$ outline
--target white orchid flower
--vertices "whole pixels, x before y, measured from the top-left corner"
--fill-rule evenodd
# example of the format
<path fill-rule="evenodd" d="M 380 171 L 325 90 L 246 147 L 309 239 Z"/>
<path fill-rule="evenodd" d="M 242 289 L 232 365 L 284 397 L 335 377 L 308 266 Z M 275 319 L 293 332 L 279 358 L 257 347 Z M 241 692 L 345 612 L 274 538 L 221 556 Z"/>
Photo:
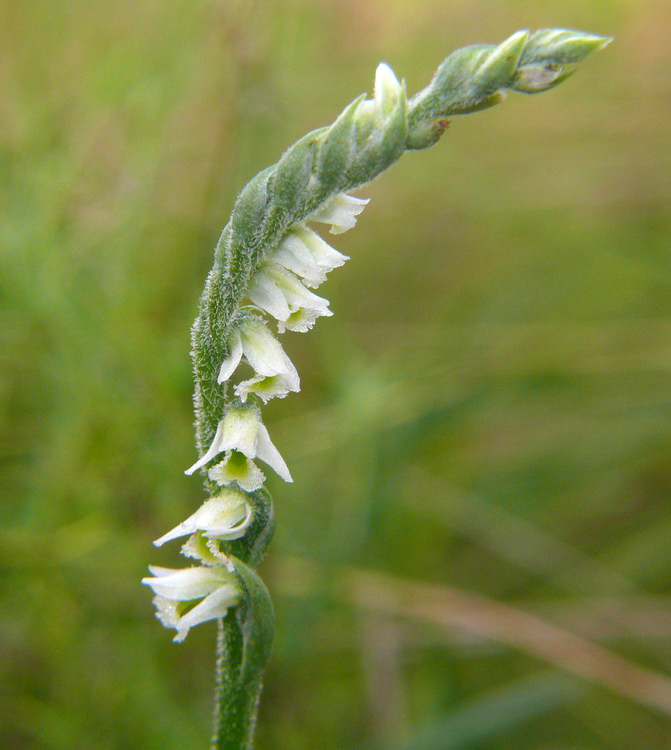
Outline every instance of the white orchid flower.
<path fill-rule="evenodd" d="M 243 355 L 254 370 L 257 377 L 254 382 L 259 382 L 265 378 L 279 376 L 286 390 L 283 396 L 290 391 L 296 392 L 300 391 L 300 381 L 297 371 L 278 340 L 272 335 L 263 321 L 255 316 L 246 316 L 240 321 L 231 338 L 229 356 L 222 362 L 217 382 L 221 383 L 229 379 L 239 364 Z"/>
<path fill-rule="evenodd" d="M 273 262 L 301 277 L 305 285 L 312 288 L 316 288 L 326 279 L 326 275 L 335 268 L 344 264 L 349 258 L 335 250 L 316 233 L 303 224 L 299 224 L 286 234 L 272 255 Z"/>
<path fill-rule="evenodd" d="M 239 404 L 228 409 L 224 417 L 219 423 L 212 443 L 208 451 L 194 464 L 185 472 L 188 476 L 206 464 L 221 453 L 231 450 L 242 452 L 249 459 L 257 457 L 273 468 L 277 474 L 287 482 L 293 482 L 288 467 L 270 439 L 267 429 L 263 424 L 257 407 L 250 404 Z"/>
<path fill-rule="evenodd" d="M 248 295 L 249 299 L 260 308 L 267 312 L 281 323 L 287 321 L 292 314 L 301 310 L 307 310 L 316 317 L 333 315 L 328 308 L 329 302 L 308 290 L 294 273 L 268 262 L 255 276 L 249 286 Z"/>
<path fill-rule="evenodd" d="M 308 217 L 308 221 L 314 221 L 331 224 L 330 232 L 333 234 L 340 234 L 352 228 L 356 225 L 358 215 L 362 212 L 370 199 L 363 199 L 348 195 L 344 193 L 338 193 L 327 201 L 316 211 Z"/>
<path fill-rule="evenodd" d="M 154 542 L 154 546 L 160 546 L 169 541 L 201 530 L 208 539 L 231 540 L 243 537 L 252 519 L 252 511 L 244 493 L 232 488 L 227 488 L 217 495 L 208 499 L 197 511 L 184 521 Z"/>
<path fill-rule="evenodd" d="M 178 642 L 183 641 L 191 627 L 215 619 L 223 617 L 229 609 L 239 603 L 242 595 L 241 587 L 235 574 L 223 566 L 209 567 L 202 566 L 183 569 L 172 569 L 150 566 L 149 569 L 153 576 L 142 579 L 142 583 L 151 587 L 156 595 L 154 599 L 158 618 L 165 627 L 178 630 L 174 640 Z M 190 607 L 190 602 L 201 599 L 195 606 Z"/>

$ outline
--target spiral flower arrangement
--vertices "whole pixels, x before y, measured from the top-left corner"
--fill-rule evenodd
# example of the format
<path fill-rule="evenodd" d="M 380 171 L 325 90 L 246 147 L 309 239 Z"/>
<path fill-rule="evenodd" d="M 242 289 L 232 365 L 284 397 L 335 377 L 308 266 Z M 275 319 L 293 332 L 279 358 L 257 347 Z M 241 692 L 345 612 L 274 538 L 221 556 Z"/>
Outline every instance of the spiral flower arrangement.
<path fill-rule="evenodd" d="M 157 616 L 163 625 L 176 630 L 175 641 L 182 641 L 193 626 L 212 620 L 219 620 L 215 714 L 212 749 L 239 750 L 253 748 L 253 735 L 263 671 L 269 655 L 273 629 L 272 604 L 267 590 L 255 570 L 272 536 L 274 517 L 271 497 L 265 487 L 267 466 L 288 483 L 292 476 L 262 420 L 261 405 L 300 390 L 299 374 L 268 324 L 276 321 L 278 333 L 310 331 L 319 317 L 332 315 L 328 300 L 315 293 L 329 273 L 349 260 L 315 232 L 314 225 L 328 225 L 333 235 L 352 229 L 368 201 L 347 193 L 373 180 L 408 150 L 429 148 L 439 140 L 451 116 L 479 111 L 504 101 L 506 89 L 533 94 L 550 89 L 568 77 L 588 54 L 605 46 L 611 39 L 579 31 L 552 29 L 533 32 L 519 31 L 498 45 L 474 45 L 455 51 L 441 64 L 429 85 L 410 100 L 389 66 L 383 63 L 377 68 L 373 97 L 358 96 L 330 126 L 313 131 L 292 146 L 279 161 L 253 178 L 239 195 L 218 243 L 192 331 L 196 441 L 200 457 L 185 473 L 203 472 L 209 497 L 192 515 L 156 541 L 156 546 L 186 536 L 181 553 L 198 564 L 182 569 L 150 568 L 151 576 L 142 581 L 153 589 Z M 237 377 L 242 365 L 252 369 L 252 377 Z"/>

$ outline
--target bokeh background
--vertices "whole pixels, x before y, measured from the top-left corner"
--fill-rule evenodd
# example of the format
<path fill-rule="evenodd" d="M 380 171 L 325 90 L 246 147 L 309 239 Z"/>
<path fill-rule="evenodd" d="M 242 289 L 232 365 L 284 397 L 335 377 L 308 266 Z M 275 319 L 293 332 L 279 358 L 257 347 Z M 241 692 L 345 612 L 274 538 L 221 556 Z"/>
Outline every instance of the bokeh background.
<path fill-rule="evenodd" d="M 303 392 L 266 408 L 266 420 L 295 477 L 294 486 L 271 480 L 279 520 L 274 544 L 261 570 L 276 597 L 277 633 L 260 716 L 258 747 L 269 750 L 527 750 L 647 749 L 671 747 L 671 262 L 670 5 L 664 0 L 518 0 L 169 0 L 23 0 L 0 4 L 1 481 L 0 746 L 13 750 L 204 749 L 209 738 L 214 625 L 199 627 L 178 647 L 154 619 L 149 591 L 138 584 L 148 563 L 179 566 L 177 545 L 156 551 L 150 542 L 195 509 L 203 498 L 198 481 L 181 473 L 194 460 L 188 332 L 215 243 L 239 188 L 305 132 L 329 122 L 359 93 L 371 89 L 375 65 L 386 59 L 416 92 L 451 49 L 479 41 L 498 42 L 520 27 L 566 26 L 616 36 L 616 41 L 558 89 L 537 97 L 513 95 L 502 107 L 455 121 L 437 148 L 410 154 L 362 194 L 373 198 L 356 229 L 333 243 L 353 259 L 322 287 L 336 314 L 306 334 L 283 339 L 302 376 Z"/>

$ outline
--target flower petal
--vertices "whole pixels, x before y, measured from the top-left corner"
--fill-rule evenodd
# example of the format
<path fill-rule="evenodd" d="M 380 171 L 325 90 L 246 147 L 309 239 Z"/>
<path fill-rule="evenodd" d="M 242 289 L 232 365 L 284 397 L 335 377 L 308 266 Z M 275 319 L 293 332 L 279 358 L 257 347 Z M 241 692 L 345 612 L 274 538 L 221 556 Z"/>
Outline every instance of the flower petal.
<path fill-rule="evenodd" d="M 281 374 L 285 374 L 298 377 L 295 368 L 279 342 L 270 332 L 265 324 L 257 318 L 250 318 L 243 322 L 240 332 L 245 357 L 258 375 L 265 376 L 271 376 Z"/>
<path fill-rule="evenodd" d="M 268 266 L 266 272 L 276 285 L 282 291 L 289 306 L 291 313 L 301 308 L 305 308 L 322 311 L 328 309 L 329 301 L 319 296 L 308 290 L 294 274 L 276 266 Z M 321 312 L 320 314 L 329 314 Z"/>
<path fill-rule="evenodd" d="M 218 425 L 216 432 L 211 445 L 207 452 L 195 463 L 190 468 L 185 471 L 185 475 L 191 475 L 198 469 L 206 464 L 224 450 L 226 448 L 221 444 L 224 436 L 224 420 L 221 420 Z"/>
<path fill-rule="evenodd" d="M 191 627 L 195 626 L 214 619 L 218 619 L 225 616 L 228 610 L 239 603 L 241 598 L 240 588 L 234 581 L 223 585 L 207 596 L 202 601 L 179 618 L 177 625 L 177 634 L 173 640 L 177 642 L 183 641 Z"/>
<path fill-rule="evenodd" d="M 225 358 L 221 365 L 217 382 L 221 383 L 229 379 L 236 369 L 240 362 L 243 351 L 240 332 L 236 331 L 233 335 L 230 344 L 230 351 L 229 356 Z"/>
<path fill-rule="evenodd" d="M 235 539 L 243 536 L 251 518 L 251 509 L 245 499 L 245 495 L 234 490 L 229 490 L 208 499 L 198 510 L 187 519 L 162 537 L 153 542 L 155 546 L 160 546 L 166 542 L 179 537 L 192 534 L 198 530 L 205 532 L 206 536 L 222 539 Z M 214 469 L 210 469 L 209 475 L 211 479 Z"/>
<path fill-rule="evenodd" d="M 153 578 L 148 577 L 142 579 L 142 583 L 150 586 L 156 594 L 172 601 L 186 601 L 203 597 L 210 593 L 220 586 L 224 579 L 218 569 L 210 567 L 195 567 L 172 570 L 150 566 L 149 570 L 157 576 Z"/>
<path fill-rule="evenodd" d="M 394 110 L 398 105 L 403 89 L 390 66 L 385 63 L 380 63 L 377 68 L 375 79 L 374 95 L 375 107 L 377 111 L 383 117 Z"/>
<path fill-rule="evenodd" d="M 280 321 L 286 320 L 290 313 L 290 309 L 284 294 L 277 286 L 271 278 L 265 273 L 265 269 L 258 271 L 251 281 L 247 295 L 252 302 L 275 318 Z"/>
<path fill-rule="evenodd" d="M 368 199 L 362 199 L 342 193 L 339 193 L 331 198 L 322 205 L 318 210 L 308 217 L 308 220 L 321 222 L 331 224 L 331 233 L 336 234 L 342 233 L 355 226 L 357 220 L 356 216 L 361 213 L 369 201 Z"/>
<path fill-rule="evenodd" d="M 242 382 L 235 386 L 235 393 L 244 403 L 250 393 L 257 395 L 266 403 L 272 398 L 283 398 L 290 392 L 300 392 L 300 382 L 296 372 L 295 376 L 280 374 L 274 376 L 253 378 Z"/>
<path fill-rule="evenodd" d="M 301 239 L 308 249 L 314 259 L 327 273 L 335 268 L 343 265 L 350 258 L 339 252 L 333 248 L 316 233 L 304 224 L 300 224 L 294 228 L 294 232 Z"/>
<path fill-rule="evenodd" d="M 318 317 L 323 316 L 333 316 L 332 311 L 327 308 L 323 310 L 314 310 L 303 308 L 292 313 L 286 321 L 278 322 L 278 329 L 279 333 L 283 333 L 286 329 L 295 332 L 306 332 L 313 327 Z"/>
<path fill-rule="evenodd" d="M 326 271 L 313 256 L 309 249 L 295 230 L 287 233 L 272 257 L 273 262 L 301 277 L 306 285 L 313 288 L 318 287 L 326 278 Z"/>
<path fill-rule="evenodd" d="M 285 482 L 294 482 L 287 466 L 279 452 L 271 441 L 268 431 L 265 426 L 261 423 L 258 430 L 257 453 L 258 458 L 268 464 Z"/>
<path fill-rule="evenodd" d="M 254 458 L 256 454 L 256 447 L 259 429 L 261 425 L 261 419 L 257 408 L 242 405 L 228 409 L 222 421 L 223 427 L 221 444 L 224 450 L 238 450 L 249 458 Z"/>

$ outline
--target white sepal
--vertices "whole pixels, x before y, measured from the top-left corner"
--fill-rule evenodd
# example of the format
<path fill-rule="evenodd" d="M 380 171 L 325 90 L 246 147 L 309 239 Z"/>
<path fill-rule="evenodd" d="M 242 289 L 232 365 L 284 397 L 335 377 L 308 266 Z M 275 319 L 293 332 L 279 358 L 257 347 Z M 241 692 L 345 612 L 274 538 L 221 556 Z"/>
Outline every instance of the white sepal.
<path fill-rule="evenodd" d="M 316 288 L 326 279 L 326 275 L 335 268 L 342 265 L 349 258 L 331 247 L 317 234 L 303 224 L 299 224 L 287 233 L 272 256 L 273 262 L 292 272 L 303 279 L 305 285 L 312 288 Z"/>
<path fill-rule="evenodd" d="M 361 213 L 369 201 L 368 199 L 363 199 L 348 195 L 344 193 L 339 193 L 328 200 L 316 211 L 308 217 L 308 220 L 321 222 L 331 224 L 330 232 L 334 234 L 342 233 L 354 227 L 357 221 L 356 217 Z"/>
<path fill-rule="evenodd" d="M 154 577 L 147 577 L 142 579 L 142 583 L 151 587 L 155 594 L 172 601 L 188 601 L 204 597 L 211 593 L 225 583 L 229 583 L 231 578 L 226 571 L 211 567 L 193 567 L 182 569 L 172 569 L 155 566 L 149 566 L 149 570 Z"/>
<path fill-rule="evenodd" d="M 218 383 L 221 383 L 229 379 L 235 371 L 241 360 L 243 352 L 243 348 L 240 331 L 236 330 L 233 334 L 230 341 L 230 353 L 224 360 L 221 365 L 218 377 Z"/>
<path fill-rule="evenodd" d="M 177 633 L 173 640 L 177 642 L 183 641 L 192 627 L 214 619 L 219 619 L 224 617 L 229 609 L 239 603 L 241 596 L 239 588 L 234 585 L 224 585 L 205 598 L 185 614 L 180 617 L 176 625 Z"/>
<path fill-rule="evenodd" d="M 329 301 L 308 290 L 294 273 L 274 264 L 266 264 L 256 275 L 250 286 L 249 297 L 254 303 L 277 319 L 280 324 L 285 323 L 292 314 L 304 310 L 308 311 L 313 320 L 321 315 L 328 316 L 332 314 L 328 307 Z"/>
<path fill-rule="evenodd" d="M 267 265 L 264 271 L 284 296 L 291 312 L 304 308 L 321 311 L 328 310 L 329 301 L 319 296 L 308 290 L 294 274 L 276 266 Z"/>
<path fill-rule="evenodd" d="M 236 539 L 242 537 L 251 522 L 252 511 L 244 493 L 231 489 L 223 490 L 220 494 L 205 501 L 201 507 L 187 519 L 169 532 L 154 542 L 154 546 L 161 546 L 166 542 L 180 537 L 192 534 L 200 530 L 209 538 L 228 540 Z"/>
<path fill-rule="evenodd" d="M 315 260 L 327 273 L 335 268 L 343 265 L 350 257 L 339 252 L 332 247 L 315 232 L 305 225 L 301 224 L 295 227 L 294 231 L 306 245 Z"/>
<path fill-rule="evenodd" d="M 272 442 L 267 429 L 263 424 L 259 422 L 258 438 L 257 445 L 256 454 L 258 458 L 266 463 L 283 479 L 287 482 L 294 482 L 288 468 L 281 455 Z"/>
<path fill-rule="evenodd" d="M 295 231 L 289 231 L 271 256 L 273 262 L 300 277 L 305 285 L 312 288 L 318 287 L 326 278 L 326 271 L 317 262 Z"/>
<path fill-rule="evenodd" d="M 285 296 L 272 279 L 267 276 L 263 271 L 259 271 L 253 278 L 251 282 L 247 293 L 250 300 L 256 305 L 279 321 L 287 320 L 291 312 Z"/>

